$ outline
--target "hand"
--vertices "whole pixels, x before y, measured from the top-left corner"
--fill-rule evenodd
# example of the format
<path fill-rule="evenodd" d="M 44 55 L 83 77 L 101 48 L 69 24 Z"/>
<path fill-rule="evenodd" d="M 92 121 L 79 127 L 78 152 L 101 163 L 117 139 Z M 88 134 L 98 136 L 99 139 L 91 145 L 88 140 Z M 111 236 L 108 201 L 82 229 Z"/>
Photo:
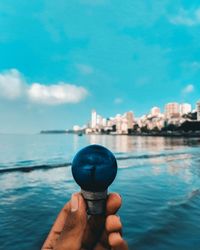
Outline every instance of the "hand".
<path fill-rule="evenodd" d="M 67 203 L 61 211 L 56 220 L 41 250 L 110 250 L 108 249 L 117 250 L 128 250 L 128 246 L 121 236 L 122 225 L 118 216 L 115 215 L 121 205 L 121 199 L 119 195 L 113 193 L 108 196 L 106 207 L 106 216 L 98 215 L 88 217 L 86 211 L 86 205 L 84 200 L 81 194 L 77 193 L 72 195 L 72 199 Z"/>

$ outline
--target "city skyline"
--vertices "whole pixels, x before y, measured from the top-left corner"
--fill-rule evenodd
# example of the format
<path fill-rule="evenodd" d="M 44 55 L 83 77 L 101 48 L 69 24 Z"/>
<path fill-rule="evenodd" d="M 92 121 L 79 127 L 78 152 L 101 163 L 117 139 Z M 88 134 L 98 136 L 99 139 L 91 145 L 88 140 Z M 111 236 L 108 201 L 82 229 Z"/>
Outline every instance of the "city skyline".
<path fill-rule="evenodd" d="M 128 111 L 122 114 L 118 113 L 110 117 L 105 117 L 101 115 L 94 109 L 92 109 L 91 114 L 91 118 L 88 123 L 81 126 L 77 124 L 73 126 L 73 131 L 78 132 L 83 130 L 87 133 L 104 133 L 109 131 L 109 133 L 126 134 L 132 133 L 134 130 L 139 132 L 144 128 L 150 131 L 153 130 L 160 131 L 170 125 L 176 126 L 180 126 L 187 121 L 200 121 L 200 101 L 197 100 L 195 110 L 190 103 L 180 103 L 174 102 L 166 103 L 164 107 L 164 112 L 161 111 L 160 107 L 155 106 L 150 109 L 148 113 L 146 113 L 139 117 L 135 117 L 133 111 Z"/>
<path fill-rule="evenodd" d="M 173 2 L 169 1 L 157 2 L 153 1 L 127 0 L 127 2 L 106 0 L 46 1 L 25 1 L 13 2 L 1 0 L 0 7 L 0 55 L 0 133 L 36 133 L 43 129 L 55 129 L 70 128 L 77 122 L 82 124 L 89 119 L 90 110 L 94 107 L 101 113 L 108 117 L 118 112 L 122 113 L 133 108 L 137 117 L 145 113 L 153 106 L 163 107 L 165 103 L 175 100 L 179 102 L 189 102 L 194 106 L 200 95 L 200 57 L 199 53 L 200 37 L 198 30 L 200 5 L 198 1 L 177 1 Z"/>

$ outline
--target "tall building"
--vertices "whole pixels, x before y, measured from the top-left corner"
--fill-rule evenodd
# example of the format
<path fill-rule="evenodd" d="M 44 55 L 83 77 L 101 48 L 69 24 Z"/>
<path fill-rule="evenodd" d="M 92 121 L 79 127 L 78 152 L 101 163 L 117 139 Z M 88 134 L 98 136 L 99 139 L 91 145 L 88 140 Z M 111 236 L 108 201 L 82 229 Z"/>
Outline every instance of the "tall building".
<path fill-rule="evenodd" d="M 116 130 L 118 134 L 120 134 L 122 129 L 121 127 L 122 125 L 122 116 L 119 114 L 118 113 L 115 117 Z"/>
<path fill-rule="evenodd" d="M 103 117 L 102 122 L 103 127 L 106 127 L 107 125 L 107 120 L 108 119 L 104 118 Z"/>
<path fill-rule="evenodd" d="M 192 107 L 191 104 L 187 103 L 182 103 L 184 104 L 180 104 L 180 111 L 181 115 L 187 114 L 191 112 L 192 111 Z"/>
<path fill-rule="evenodd" d="M 134 115 L 132 111 L 127 112 L 125 113 L 125 117 L 127 120 L 127 128 L 129 129 L 133 129 L 134 117 Z"/>
<path fill-rule="evenodd" d="M 165 117 L 168 119 L 175 117 L 179 117 L 180 115 L 180 105 L 178 103 L 174 102 L 173 103 L 169 103 L 165 105 Z"/>
<path fill-rule="evenodd" d="M 124 116 L 123 115 L 121 122 L 121 129 L 120 133 L 123 134 L 128 134 L 128 125 L 127 118 Z"/>
<path fill-rule="evenodd" d="M 196 106 L 197 114 L 197 120 L 200 121 L 200 101 L 198 101 Z"/>
<path fill-rule="evenodd" d="M 92 110 L 91 117 L 91 127 L 92 129 L 96 129 L 97 123 L 97 112 L 94 110 Z"/>
<path fill-rule="evenodd" d="M 103 117 L 99 115 L 97 115 L 97 122 L 96 123 L 98 124 L 96 124 L 98 128 L 101 128 L 103 125 Z"/>
<path fill-rule="evenodd" d="M 151 115 L 154 116 L 158 116 L 161 112 L 160 113 L 160 108 L 156 107 L 153 107 L 151 110 Z"/>

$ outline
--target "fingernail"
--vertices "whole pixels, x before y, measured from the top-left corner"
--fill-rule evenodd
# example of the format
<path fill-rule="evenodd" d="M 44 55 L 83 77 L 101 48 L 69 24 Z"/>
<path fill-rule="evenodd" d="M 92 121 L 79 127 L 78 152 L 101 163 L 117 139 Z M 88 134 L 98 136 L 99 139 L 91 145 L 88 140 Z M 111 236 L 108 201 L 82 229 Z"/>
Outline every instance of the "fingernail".
<path fill-rule="evenodd" d="M 79 204 L 78 203 L 78 199 L 77 195 L 73 194 L 71 198 L 71 212 L 76 212 L 78 209 Z"/>

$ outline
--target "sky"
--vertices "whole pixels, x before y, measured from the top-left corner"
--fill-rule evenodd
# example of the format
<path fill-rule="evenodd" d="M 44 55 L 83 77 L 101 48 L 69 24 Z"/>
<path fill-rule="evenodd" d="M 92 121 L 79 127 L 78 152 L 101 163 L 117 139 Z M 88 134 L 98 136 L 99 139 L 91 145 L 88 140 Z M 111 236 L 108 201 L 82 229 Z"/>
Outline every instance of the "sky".
<path fill-rule="evenodd" d="M 190 102 L 195 109 L 195 104 L 200 98 L 200 4 L 198 0 L 189 1 L 183 0 L 163 0 L 159 1 L 151 0 L 55 0 L 0 0 L 0 133 L 36 133 L 43 129 L 63 129 L 70 128 L 75 124 L 86 124 L 90 119 L 91 109 L 96 109 L 98 113 L 106 117 L 132 110 L 136 117 L 149 112 L 152 106 L 158 106 L 162 109 L 167 102 Z"/>

